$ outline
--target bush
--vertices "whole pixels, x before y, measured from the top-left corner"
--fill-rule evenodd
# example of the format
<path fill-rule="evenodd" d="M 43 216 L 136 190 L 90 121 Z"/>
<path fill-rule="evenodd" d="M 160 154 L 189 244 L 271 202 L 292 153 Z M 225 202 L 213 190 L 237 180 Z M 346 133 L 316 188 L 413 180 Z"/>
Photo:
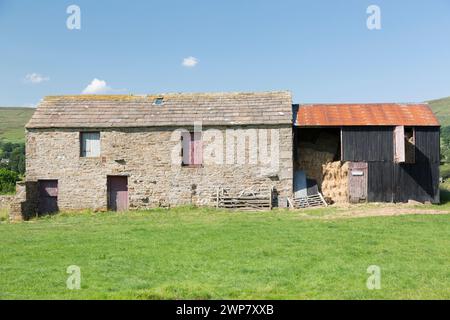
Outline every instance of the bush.
<path fill-rule="evenodd" d="M 5 169 L 16 172 L 21 175 L 24 175 L 25 171 L 25 145 L 22 143 L 16 143 L 4 142 L 0 141 L 0 161 L 5 160 L 8 162 L 0 162 L 0 169 Z"/>
<path fill-rule="evenodd" d="M 15 190 L 15 185 L 18 180 L 19 182 L 19 177 L 18 173 L 5 169 L 0 169 L 0 194 L 5 193 L 13 193 Z"/>
<path fill-rule="evenodd" d="M 441 130 L 441 159 L 443 162 L 450 163 L 450 126 L 446 126 L 448 127 L 442 127 Z"/>

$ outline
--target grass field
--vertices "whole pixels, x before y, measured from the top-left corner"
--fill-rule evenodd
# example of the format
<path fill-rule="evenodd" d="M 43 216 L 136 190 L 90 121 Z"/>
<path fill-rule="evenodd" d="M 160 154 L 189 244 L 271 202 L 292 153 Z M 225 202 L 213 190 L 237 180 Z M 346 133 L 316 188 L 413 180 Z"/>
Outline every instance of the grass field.
<path fill-rule="evenodd" d="M 0 299 L 86 299 L 228 299 L 272 299 L 450 299 L 450 215 L 413 215 L 378 217 L 344 218 L 334 219 L 343 212 L 334 208 L 297 212 L 238 213 L 188 208 L 155 210 L 122 214 L 104 213 L 62 214 L 19 224 L 0 222 Z M 23 142 L 25 125 L 34 110 L 26 108 L 0 108 L 0 139 L 12 142 Z M 365 283 L 369 275 L 366 271 L 369 265 L 380 265 L 382 273 L 382 290 L 368 290 Z M 450 98 L 429 102 L 443 125 L 450 125 Z M 82 281 L 81 290 L 66 289 L 67 269 L 71 264 L 81 267 Z M 413 210 L 433 210 L 450 211 L 450 192 L 443 191 L 441 198 L 445 203 L 440 206 L 418 206 Z M 443 175 L 450 171 L 449 164 L 441 167 Z M 5 220 L 7 212 L 0 210 L 0 221 Z M 363 210 L 379 210 L 373 204 Z M 442 187 L 450 190 L 450 179 Z"/>
<path fill-rule="evenodd" d="M 25 131 L 24 127 L 25 125 L 31 117 L 35 109 L 33 108 L 4 108 L 0 107 L 0 140 L 3 140 L 7 142 L 12 142 L 16 143 L 20 142 L 24 142 Z"/>
<path fill-rule="evenodd" d="M 414 215 L 342 219 L 332 219 L 337 209 L 331 208 L 298 212 L 275 211 L 262 213 L 225 212 L 208 209 L 180 208 L 168 210 L 160 209 L 122 214 L 102 213 L 62 214 L 18 224 L 0 223 L 0 262 L 0 299 L 59 299 L 214 299 L 218 298 L 297 299 L 450 299 L 450 215 Z M 66 289 L 66 267 L 77 264 L 81 269 L 81 290 Z M 369 265 L 378 265 L 381 269 L 381 290 L 368 290 L 366 286 Z"/>

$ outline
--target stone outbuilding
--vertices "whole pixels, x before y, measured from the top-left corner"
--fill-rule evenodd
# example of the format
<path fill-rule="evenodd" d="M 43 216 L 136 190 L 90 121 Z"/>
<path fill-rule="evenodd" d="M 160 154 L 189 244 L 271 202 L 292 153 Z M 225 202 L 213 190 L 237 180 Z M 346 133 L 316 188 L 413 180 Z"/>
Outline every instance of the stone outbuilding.
<path fill-rule="evenodd" d="M 96 210 L 124 210 L 188 204 L 209 205 L 219 187 L 235 193 L 245 190 L 260 190 L 269 188 L 273 190 L 273 206 L 285 207 L 293 188 L 292 135 L 292 99 L 289 91 L 277 92 L 247 93 L 223 93 L 136 95 L 99 95 L 53 96 L 44 98 L 26 127 L 26 157 L 27 215 L 63 210 L 91 209 Z"/>
<path fill-rule="evenodd" d="M 11 206 L 13 220 L 50 212 L 87 209 L 116 211 L 185 205 L 215 206 L 239 208 L 272 207 L 307 207 L 344 202 L 405 202 L 412 201 L 439 203 L 440 124 L 427 104 L 339 104 L 293 105 L 290 92 L 284 91 L 253 93 L 220 93 L 137 95 L 86 95 L 45 97 L 26 126 L 26 180 L 17 185 L 17 195 Z"/>

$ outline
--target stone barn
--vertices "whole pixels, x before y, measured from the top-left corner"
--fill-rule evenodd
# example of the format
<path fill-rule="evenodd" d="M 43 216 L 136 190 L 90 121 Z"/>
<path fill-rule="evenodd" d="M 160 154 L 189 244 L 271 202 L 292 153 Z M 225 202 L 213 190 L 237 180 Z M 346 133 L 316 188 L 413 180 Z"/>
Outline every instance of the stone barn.
<path fill-rule="evenodd" d="M 206 205 L 213 199 L 219 187 L 231 193 L 270 189 L 274 206 L 287 206 L 287 198 L 292 194 L 293 179 L 292 162 L 292 101 L 290 92 L 264 92 L 257 93 L 166 94 L 154 95 L 99 95 L 53 96 L 44 98 L 26 127 L 26 196 L 27 208 L 34 208 L 27 215 L 64 210 L 92 209 L 97 210 L 122 210 L 187 204 Z"/>
<path fill-rule="evenodd" d="M 439 203 L 440 127 L 439 123 L 427 104 L 318 104 L 314 105 L 294 105 L 294 191 L 296 198 L 320 191 L 328 203 L 351 202 L 406 202 L 410 200 Z"/>
<path fill-rule="evenodd" d="M 12 217 L 24 217 L 63 210 L 126 210 L 191 204 L 240 208 L 241 200 L 251 207 L 262 203 L 267 207 L 305 207 L 335 203 L 384 202 L 405 202 L 412 201 L 439 203 L 440 125 L 427 104 L 333 104 L 293 105 L 290 92 L 263 92 L 259 93 L 224 93 L 137 95 L 87 95 L 46 97 L 40 104 L 26 127 L 26 181 L 19 183 Z"/>

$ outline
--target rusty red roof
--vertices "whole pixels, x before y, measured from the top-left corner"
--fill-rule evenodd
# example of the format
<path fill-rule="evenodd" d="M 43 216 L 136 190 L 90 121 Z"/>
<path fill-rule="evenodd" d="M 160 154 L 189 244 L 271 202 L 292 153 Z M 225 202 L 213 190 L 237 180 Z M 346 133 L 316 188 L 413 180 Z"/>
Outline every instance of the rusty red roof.
<path fill-rule="evenodd" d="M 297 126 L 395 126 L 399 125 L 410 126 L 440 126 L 439 122 L 427 104 L 410 104 L 384 103 L 382 104 L 316 104 L 300 105 L 297 114 L 295 124 Z"/>

